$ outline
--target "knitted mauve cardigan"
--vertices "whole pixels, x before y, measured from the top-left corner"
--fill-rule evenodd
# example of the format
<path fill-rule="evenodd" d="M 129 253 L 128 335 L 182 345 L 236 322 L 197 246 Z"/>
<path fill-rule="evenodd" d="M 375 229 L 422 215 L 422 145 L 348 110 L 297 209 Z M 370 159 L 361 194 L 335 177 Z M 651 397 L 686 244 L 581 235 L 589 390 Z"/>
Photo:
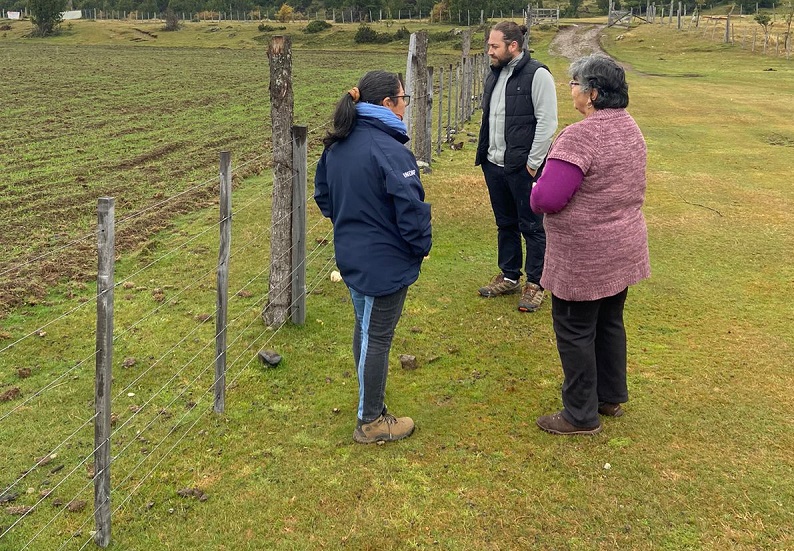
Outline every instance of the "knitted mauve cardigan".
<path fill-rule="evenodd" d="M 562 130 L 547 156 L 577 165 L 584 175 L 580 188 L 561 212 L 544 215 L 547 243 L 541 285 L 559 298 L 571 301 L 589 301 L 611 296 L 650 276 L 646 223 L 641 210 L 645 195 L 646 144 L 638 126 L 625 109 L 602 109 Z"/>

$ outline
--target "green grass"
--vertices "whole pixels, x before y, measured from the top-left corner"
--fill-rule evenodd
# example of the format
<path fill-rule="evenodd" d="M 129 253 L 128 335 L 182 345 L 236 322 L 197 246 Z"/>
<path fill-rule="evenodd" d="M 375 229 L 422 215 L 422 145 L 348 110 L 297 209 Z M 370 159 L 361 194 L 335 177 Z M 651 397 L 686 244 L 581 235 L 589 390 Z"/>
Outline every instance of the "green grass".
<path fill-rule="evenodd" d="M 794 315 L 788 300 L 794 280 L 790 144 L 790 105 L 794 99 L 794 71 L 784 60 L 764 59 L 665 29 L 641 27 L 616 42 L 613 30 L 604 46 L 621 61 L 630 64 L 631 110 L 649 142 L 647 214 L 653 277 L 630 290 L 627 308 L 630 400 L 625 417 L 605 420 L 605 430 L 595 438 L 556 438 L 535 428 L 535 417 L 559 409 L 561 375 L 547 303 L 533 316 L 517 313 L 513 299 L 479 300 L 475 291 L 495 270 L 495 229 L 481 173 L 473 165 L 474 144 L 467 141 L 461 151 L 444 150 L 423 180 L 434 215 L 434 248 L 409 296 L 395 341 L 386 402 L 393 411 L 415 417 L 417 434 L 398 444 L 365 447 L 352 444 L 357 389 L 350 351 L 351 307 L 345 288 L 324 278 L 313 284 L 332 252 L 328 246 L 310 263 L 307 324 L 269 332 L 256 317 L 267 287 L 268 176 L 246 178 L 236 188 L 231 291 L 247 286 L 254 295 L 231 297 L 230 364 L 226 414 L 209 413 L 212 350 L 199 350 L 212 339 L 213 327 L 199 320 L 214 311 L 215 209 L 202 210 L 177 218 L 174 227 L 118 259 L 117 281 L 130 276 L 129 287 L 116 289 L 115 411 L 119 416 L 114 437 L 114 507 L 128 499 L 114 517 L 113 549 L 481 549 L 784 550 L 794 547 L 794 487 L 791 476 Z M 92 415 L 93 367 L 90 360 L 41 397 L 0 423 L 5 487 Z M 0 405 L 0 417 L 93 351 L 93 307 L 91 303 L 0 355 L 0 390 L 19 385 L 23 398 Z M 89 480 L 80 470 L 0 542 L 0 548 L 17 549 L 42 528 L 33 549 L 78 548 L 89 536 L 91 509 L 55 516 L 52 498 L 71 499 Z M 1 320 L 2 347 L 93 295 L 90 282 L 54 286 L 44 303 L 14 309 Z M 340 90 L 373 59 L 371 51 L 337 69 L 353 52 L 330 52 L 321 78 L 296 75 L 296 98 L 312 99 L 326 118 Z M 32 505 L 46 480 L 51 488 L 92 449 L 90 424 L 47 465 L 26 477 L 15 505 Z M 536 55 L 549 63 L 558 83 L 561 125 L 579 120 L 568 96 L 566 61 L 545 55 L 547 40 L 536 46 Z M 268 370 L 248 361 L 259 348 L 273 348 L 285 357 L 280 367 Z M 330 226 L 311 208 L 309 249 L 325 236 Z M 404 372 L 396 359 L 401 352 L 417 355 L 421 368 Z M 204 502 L 175 494 L 184 487 L 200 487 L 210 498 Z M 137 274 L 142 267 L 184 243 L 180 252 Z M 32 367 L 32 378 L 17 379 L 16 367 Z M 184 97 L 202 96 L 192 78 Z M 395 51 L 391 67 L 398 71 L 405 56 Z M 16 519 L 0 510 L 0 528 Z M 137 416 L 129 409 L 152 399 Z M 155 288 L 163 290 L 165 303 L 155 301 Z M 131 368 L 120 366 L 128 356 L 137 360 Z M 79 498 L 92 503 L 90 486 Z M 131 326 L 162 304 L 147 321 Z M 172 134 L 188 141 L 181 127 Z"/>

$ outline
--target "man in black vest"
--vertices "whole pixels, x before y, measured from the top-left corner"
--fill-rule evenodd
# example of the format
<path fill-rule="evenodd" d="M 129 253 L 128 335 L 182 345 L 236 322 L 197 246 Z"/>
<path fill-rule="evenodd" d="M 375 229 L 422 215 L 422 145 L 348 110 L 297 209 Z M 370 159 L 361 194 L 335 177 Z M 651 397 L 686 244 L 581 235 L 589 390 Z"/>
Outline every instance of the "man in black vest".
<path fill-rule="evenodd" d="M 482 166 L 498 231 L 498 265 L 501 271 L 489 284 L 479 289 L 479 294 L 485 298 L 521 292 L 517 310 L 530 313 L 540 308 L 545 293 L 540 285 L 546 242 L 542 216 L 532 212 L 529 201 L 532 184 L 540 175 L 557 126 L 557 101 L 554 81 L 547 67 L 536 60 L 523 47 L 526 27 L 507 20 L 494 26 L 488 37 L 488 54 L 491 60 L 491 71 L 485 83 L 482 104 L 483 113 L 475 164 Z M 524 264 L 526 283 L 522 286 L 520 282 L 522 265 L 522 234 L 526 243 L 526 256 Z"/>

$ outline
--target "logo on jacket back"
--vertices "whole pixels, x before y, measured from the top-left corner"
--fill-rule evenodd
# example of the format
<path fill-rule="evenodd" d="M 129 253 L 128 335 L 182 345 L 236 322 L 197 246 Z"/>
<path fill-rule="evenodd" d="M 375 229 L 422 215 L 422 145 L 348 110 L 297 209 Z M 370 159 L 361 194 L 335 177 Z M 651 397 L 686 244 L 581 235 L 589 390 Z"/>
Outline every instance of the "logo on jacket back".
<path fill-rule="evenodd" d="M 416 174 L 416 169 L 408 171 L 402 173 L 405 179 L 413 176 Z"/>

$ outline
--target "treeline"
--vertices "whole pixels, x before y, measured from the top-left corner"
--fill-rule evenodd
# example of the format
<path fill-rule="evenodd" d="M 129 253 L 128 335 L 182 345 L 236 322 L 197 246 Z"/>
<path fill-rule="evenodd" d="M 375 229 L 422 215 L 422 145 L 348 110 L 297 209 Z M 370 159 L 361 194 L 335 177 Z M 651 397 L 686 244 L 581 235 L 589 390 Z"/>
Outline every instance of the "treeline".
<path fill-rule="evenodd" d="M 98 11 L 104 13 L 144 13 L 161 14 L 170 8 L 174 12 L 181 14 L 192 14 L 204 12 L 250 14 L 265 18 L 267 13 L 272 16 L 286 3 L 295 15 L 311 19 L 317 16 L 330 18 L 332 13 L 352 12 L 356 19 L 367 20 L 372 13 L 374 19 L 380 17 L 397 19 L 399 14 L 403 18 L 421 16 L 427 18 L 433 12 L 435 20 L 457 21 L 460 13 L 469 14 L 479 22 L 479 12 L 484 10 L 486 18 L 513 15 L 519 16 L 529 3 L 521 0 L 285 0 L 71 0 L 66 9 Z M 610 0 L 544 0 L 530 1 L 534 7 L 560 8 L 565 16 L 572 17 L 583 14 L 606 14 Z M 776 0 L 725 2 L 705 2 L 701 0 L 688 0 L 684 2 L 689 13 L 699 6 L 703 9 L 734 5 L 737 13 L 741 4 L 744 13 L 752 13 L 757 5 L 762 8 L 772 8 Z M 0 8 L 9 11 L 24 11 L 30 6 L 30 0 L 0 0 Z M 616 8 L 638 8 L 644 12 L 647 0 L 615 0 Z M 669 0 L 656 0 L 657 4 L 669 4 Z M 679 0 L 675 0 L 676 8 Z"/>

